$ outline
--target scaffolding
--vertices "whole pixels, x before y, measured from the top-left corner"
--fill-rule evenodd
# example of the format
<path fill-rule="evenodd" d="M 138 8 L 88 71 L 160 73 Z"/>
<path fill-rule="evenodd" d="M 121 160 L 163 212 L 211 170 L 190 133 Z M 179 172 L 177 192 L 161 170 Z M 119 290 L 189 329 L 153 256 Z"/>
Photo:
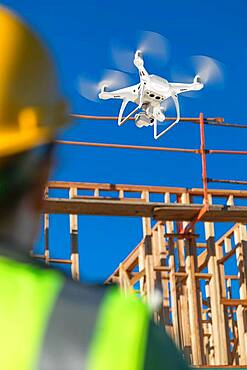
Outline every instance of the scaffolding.
<path fill-rule="evenodd" d="M 79 279 L 78 220 L 79 215 L 123 216 L 134 216 L 142 219 L 143 237 L 141 241 L 111 275 L 105 283 L 118 283 L 124 292 L 131 292 L 143 297 L 149 303 L 157 290 L 162 293 L 162 303 L 154 313 L 154 318 L 164 326 L 179 348 L 181 348 L 187 360 L 195 366 L 247 366 L 247 232 L 246 228 L 247 218 L 247 190 L 235 190 L 209 189 L 207 183 L 218 182 L 246 185 L 246 181 L 210 179 L 207 175 L 207 156 L 213 154 L 247 155 L 247 151 L 211 150 L 206 148 L 204 128 L 205 124 L 225 124 L 221 118 L 204 118 L 201 113 L 198 118 L 186 118 L 184 122 L 194 122 L 200 125 L 200 147 L 195 149 L 158 147 L 116 144 L 57 141 L 61 145 L 108 147 L 118 149 L 168 151 L 180 153 L 193 153 L 201 156 L 202 168 L 202 189 L 176 187 L 68 182 L 50 182 L 46 187 L 44 206 L 44 253 L 40 255 L 33 254 L 34 258 L 43 259 L 47 264 L 52 263 L 70 264 L 73 279 Z M 70 229 L 71 253 L 70 259 L 51 258 L 49 251 L 49 214 L 68 214 Z M 234 225 L 216 240 L 215 231 L 219 223 L 230 222 Z M 199 221 L 203 227 L 200 237 L 197 231 Z M 90 116 L 73 115 L 77 118 L 90 119 Z M 151 200 L 154 193 L 160 200 L 155 202 Z M 115 117 L 98 117 L 98 119 L 115 119 Z M 51 195 L 55 189 L 56 197 Z"/>

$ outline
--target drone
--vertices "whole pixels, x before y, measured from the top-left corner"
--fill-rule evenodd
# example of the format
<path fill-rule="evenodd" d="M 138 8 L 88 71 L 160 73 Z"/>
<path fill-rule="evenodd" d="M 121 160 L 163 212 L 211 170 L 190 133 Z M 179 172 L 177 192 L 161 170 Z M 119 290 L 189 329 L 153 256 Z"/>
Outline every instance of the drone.
<path fill-rule="evenodd" d="M 179 105 L 178 94 L 185 93 L 191 91 L 200 91 L 204 86 L 200 75 L 196 74 L 192 83 L 177 83 L 169 82 L 165 79 L 156 75 L 148 73 L 144 66 L 143 56 L 141 50 L 136 50 L 133 63 L 139 72 L 140 83 L 134 85 L 112 91 L 107 91 L 107 84 L 102 84 L 99 98 L 104 100 L 111 99 L 120 99 L 122 102 L 118 117 L 118 125 L 122 126 L 129 118 L 135 114 L 135 123 L 138 128 L 153 126 L 153 133 L 154 139 L 158 139 L 166 133 L 180 121 L 180 109 Z M 158 134 L 158 123 L 164 122 L 166 118 L 165 113 L 165 104 L 168 99 L 172 99 L 176 110 L 176 120 Z M 137 105 L 126 117 L 123 117 L 127 105 L 131 102 Z"/>

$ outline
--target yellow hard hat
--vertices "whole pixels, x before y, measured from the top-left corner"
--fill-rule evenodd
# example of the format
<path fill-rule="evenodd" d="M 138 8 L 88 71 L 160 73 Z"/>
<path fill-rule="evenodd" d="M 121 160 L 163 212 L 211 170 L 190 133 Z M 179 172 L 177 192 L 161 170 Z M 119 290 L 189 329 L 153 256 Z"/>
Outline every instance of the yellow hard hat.
<path fill-rule="evenodd" d="M 46 48 L 37 37 L 18 17 L 5 7 L 0 6 L 0 158 L 21 152 L 50 141 L 54 136 L 58 127 L 62 126 L 68 119 L 68 111 L 67 106 L 61 94 L 53 63 Z"/>

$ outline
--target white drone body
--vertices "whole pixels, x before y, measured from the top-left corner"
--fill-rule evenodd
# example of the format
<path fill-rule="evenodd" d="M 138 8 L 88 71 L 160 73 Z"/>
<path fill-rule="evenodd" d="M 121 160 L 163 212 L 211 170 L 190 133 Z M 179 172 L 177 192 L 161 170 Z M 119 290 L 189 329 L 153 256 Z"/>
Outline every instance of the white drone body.
<path fill-rule="evenodd" d="M 150 126 L 154 126 L 154 138 L 158 139 L 179 122 L 180 118 L 180 111 L 179 107 L 178 94 L 190 91 L 196 91 L 201 90 L 204 86 L 199 75 L 196 75 L 192 83 L 171 83 L 161 77 L 154 75 L 150 75 L 145 68 L 141 52 L 138 49 L 135 54 L 134 64 L 139 71 L 140 81 L 138 84 L 113 91 L 106 91 L 107 85 L 103 85 L 99 94 L 99 98 L 106 100 L 107 99 L 119 99 L 123 100 L 119 113 L 118 120 L 118 125 L 120 126 L 126 122 L 132 115 L 136 113 L 135 118 L 135 123 L 137 127 Z M 173 100 L 176 110 L 177 119 L 162 131 L 163 132 L 158 133 L 158 122 L 164 122 L 165 120 L 164 108 L 161 103 L 170 98 Z M 123 118 L 124 111 L 129 102 L 134 102 L 137 106 L 127 117 Z M 138 109 L 141 111 L 137 114 Z"/>

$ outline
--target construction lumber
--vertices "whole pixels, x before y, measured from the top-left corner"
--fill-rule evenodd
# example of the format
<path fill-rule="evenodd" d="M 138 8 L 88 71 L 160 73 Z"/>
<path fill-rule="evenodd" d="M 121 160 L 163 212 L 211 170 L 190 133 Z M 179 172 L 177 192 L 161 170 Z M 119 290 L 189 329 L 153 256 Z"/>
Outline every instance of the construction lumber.
<path fill-rule="evenodd" d="M 149 217 L 152 217 L 156 220 L 164 220 L 189 221 L 193 219 L 200 210 L 202 206 L 193 204 L 189 205 L 173 204 L 168 204 L 164 206 L 162 203 L 151 202 L 121 201 L 115 200 L 79 199 L 49 198 L 44 201 L 44 209 L 45 213 L 56 214 L 65 214 L 115 216 Z M 201 221 L 226 222 L 247 222 L 247 206 L 234 206 L 227 208 L 220 205 L 209 206 L 208 212 L 202 217 Z"/>

